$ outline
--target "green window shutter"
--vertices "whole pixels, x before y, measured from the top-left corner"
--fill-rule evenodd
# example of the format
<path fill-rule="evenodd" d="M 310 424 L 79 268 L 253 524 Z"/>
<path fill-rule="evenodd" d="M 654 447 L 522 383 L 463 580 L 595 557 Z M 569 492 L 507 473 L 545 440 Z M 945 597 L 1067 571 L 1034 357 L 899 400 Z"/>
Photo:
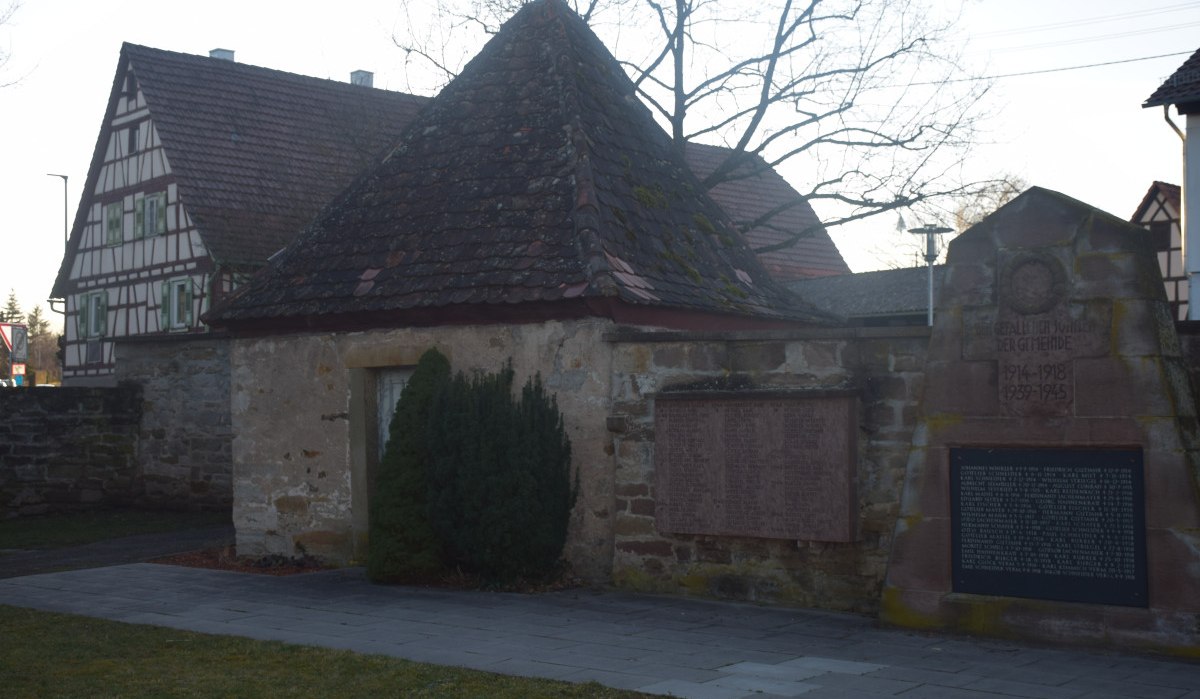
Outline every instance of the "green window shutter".
<path fill-rule="evenodd" d="M 193 323 L 193 291 L 190 279 L 185 288 L 185 309 L 183 321 L 185 326 L 190 328 Z"/>
<path fill-rule="evenodd" d="M 146 197 L 140 197 L 135 199 L 135 207 L 134 238 L 143 237 L 146 232 L 145 227 L 145 219 Z"/>
<path fill-rule="evenodd" d="M 99 297 L 99 302 L 97 310 L 99 317 L 99 335 L 103 336 L 107 336 L 107 300 L 108 296 L 107 291 L 101 291 Z"/>
<path fill-rule="evenodd" d="M 156 220 L 153 222 L 155 234 L 161 234 L 166 232 L 166 193 L 163 192 L 156 195 L 157 204 L 156 213 Z"/>
<path fill-rule="evenodd" d="M 106 208 L 106 243 L 110 245 L 120 244 L 122 238 L 122 209 L 123 205 L 120 203 L 109 203 Z"/>
<path fill-rule="evenodd" d="M 168 281 L 163 281 L 161 285 L 160 327 L 160 331 L 166 331 L 170 330 L 170 291 L 171 283 Z"/>
<path fill-rule="evenodd" d="M 88 315 L 90 300 L 88 294 L 81 294 L 78 301 L 77 332 L 78 338 L 82 339 L 88 337 Z"/>

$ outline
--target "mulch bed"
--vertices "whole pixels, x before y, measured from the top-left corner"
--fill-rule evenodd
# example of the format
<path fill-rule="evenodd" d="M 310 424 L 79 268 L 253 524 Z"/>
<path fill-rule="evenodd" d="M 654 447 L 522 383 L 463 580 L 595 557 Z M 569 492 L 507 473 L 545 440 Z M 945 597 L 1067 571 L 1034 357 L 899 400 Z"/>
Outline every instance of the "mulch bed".
<path fill-rule="evenodd" d="M 277 555 L 255 558 L 237 556 L 233 546 L 190 552 L 154 559 L 150 562 L 154 563 L 239 572 L 282 576 L 313 572 L 330 568 L 312 557 L 288 558 Z"/>

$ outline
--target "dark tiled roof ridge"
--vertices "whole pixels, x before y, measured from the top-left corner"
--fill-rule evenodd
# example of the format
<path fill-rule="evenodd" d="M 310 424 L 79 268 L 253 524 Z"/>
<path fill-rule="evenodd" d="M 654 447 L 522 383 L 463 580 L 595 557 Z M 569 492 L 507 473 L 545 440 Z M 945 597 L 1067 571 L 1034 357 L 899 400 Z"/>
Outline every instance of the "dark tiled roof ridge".
<path fill-rule="evenodd" d="M 428 101 L 427 97 L 371 86 L 357 85 L 333 78 L 322 78 L 254 64 L 173 50 L 160 48 L 123 41 L 121 50 L 135 60 L 151 60 L 160 61 L 165 59 L 224 69 L 267 77 L 274 82 L 291 82 L 338 91 L 372 90 L 404 96 L 420 103 Z"/>
<path fill-rule="evenodd" d="M 1168 105 L 1194 105 L 1200 101 L 1200 49 L 1198 49 L 1151 94 L 1143 104 L 1143 108 Z"/>

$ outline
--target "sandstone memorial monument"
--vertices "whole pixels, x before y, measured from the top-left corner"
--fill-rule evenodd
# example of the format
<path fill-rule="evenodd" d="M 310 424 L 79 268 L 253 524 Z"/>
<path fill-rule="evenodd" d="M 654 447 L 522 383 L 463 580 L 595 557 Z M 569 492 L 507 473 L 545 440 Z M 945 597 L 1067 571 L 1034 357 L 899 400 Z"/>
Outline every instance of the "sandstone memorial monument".
<path fill-rule="evenodd" d="M 910 456 L 880 614 L 885 623 L 981 633 L 1183 650 L 1195 648 L 1200 606 L 1200 507 L 1197 502 L 1196 412 L 1186 367 L 1153 258 L 1137 228 L 1055 192 L 1033 188 L 952 242 L 927 362 L 924 398 Z"/>

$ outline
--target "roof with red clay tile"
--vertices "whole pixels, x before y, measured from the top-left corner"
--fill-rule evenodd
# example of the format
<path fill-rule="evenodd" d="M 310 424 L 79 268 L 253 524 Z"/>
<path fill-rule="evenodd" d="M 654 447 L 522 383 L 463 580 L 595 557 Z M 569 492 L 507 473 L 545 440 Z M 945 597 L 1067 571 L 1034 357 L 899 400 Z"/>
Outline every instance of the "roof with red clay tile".
<path fill-rule="evenodd" d="M 745 166 L 734 172 L 733 178 L 709 189 L 709 194 L 733 219 L 762 263 L 776 280 L 786 282 L 806 278 L 850 273 L 850 269 L 810 205 L 786 180 L 760 158 L 754 157 L 751 166 Z M 729 148 L 689 143 L 684 155 L 697 177 L 703 180 L 720 166 L 732 153 Z M 795 243 L 776 250 L 762 251 L 758 250 L 779 245 L 795 238 Z"/>

